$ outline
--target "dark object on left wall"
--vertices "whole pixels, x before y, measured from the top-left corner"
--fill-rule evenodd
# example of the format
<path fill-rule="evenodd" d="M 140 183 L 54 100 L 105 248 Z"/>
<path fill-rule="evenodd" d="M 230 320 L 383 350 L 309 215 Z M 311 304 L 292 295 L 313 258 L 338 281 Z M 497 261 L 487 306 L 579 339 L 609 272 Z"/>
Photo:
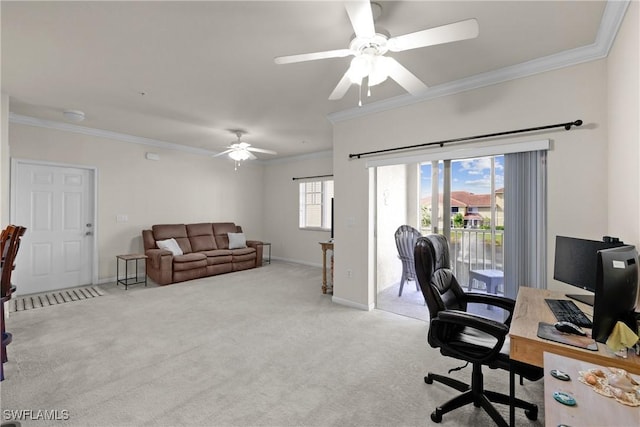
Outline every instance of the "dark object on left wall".
<path fill-rule="evenodd" d="M 9 225 L 2 232 L 0 238 L 0 253 L 2 254 L 1 263 L 0 288 L 0 316 L 1 348 L 0 381 L 4 380 L 4 363 L 8 362 L 7 350 L 7 346 L 11 343 L 13 338 L 11 333 L 6 332 L 4 306 L 5 302 L 10 300 L 13 292 L 17 289 L 11 282 L 11 277 L 12 273 L 15 268 L 15 259 L 17 255 L 20 244 L 20 240 L 26 231 L 26 228 L 21 226 Z"/>

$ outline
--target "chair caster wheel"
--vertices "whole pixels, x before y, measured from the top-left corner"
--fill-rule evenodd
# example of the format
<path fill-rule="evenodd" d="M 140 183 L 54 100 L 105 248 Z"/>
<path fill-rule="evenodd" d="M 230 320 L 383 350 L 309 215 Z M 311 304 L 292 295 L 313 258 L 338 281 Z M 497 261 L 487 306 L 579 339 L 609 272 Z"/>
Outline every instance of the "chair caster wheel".
<path fill-rule="evenodd" d="M 428 374 L 428 375 L 424 377 L 424 382 L 427 384 L 431 384 L 433 383 L 433 379 L 431 375 L 432 374 Z"/>
<path fill-rule="evenodd" d="M 431 420 L 435 423 L 440 423 L 442 420 L 442 414 L 436 409 L 431 415 Z"/>
<path fill-rule="evenodd" d="M 525 410 L 525 414 L 528 419 L 533 421 L 537 420 L 538 416 L 538 410 L 537 405 L 536 407 L 530 410 Z"/>

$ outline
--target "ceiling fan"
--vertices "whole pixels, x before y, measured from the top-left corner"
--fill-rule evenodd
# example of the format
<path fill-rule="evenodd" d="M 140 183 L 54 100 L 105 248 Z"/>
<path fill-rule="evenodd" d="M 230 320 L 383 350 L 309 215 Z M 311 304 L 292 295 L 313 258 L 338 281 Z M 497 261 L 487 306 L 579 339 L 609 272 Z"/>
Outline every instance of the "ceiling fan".
<path fill-rule="evenodd" d="M 374 9 L 379 17 L 381 6 L 368 0 L 345 1 L 345 7 L 355 33 L 348 48 L 319 52 L 277 57 L 274 60 L 276 64 L 286 64 L 313 60 L 354 56 L 349 67 L 329 97 L 330 100 L 338 100 L 344 96 L 352 84 L 364 85 L 365 81 L 368 88 L 381 83 L 390 77 L 412 95 L 416 95 L 428 88 L 424 83 L 392 57 L 384 56 L 388 52 L 397 52 L 478 37 L 479 30 L 477 19 L 470 19 L 403 35 L 391 37 L 376 31 L 374 24 Z"/>
<path fill-rule="evenodd" d="M 233 129 L 229 131 L 237 136 L 237 140 L 231 143 L 231 145 L 227 147 L 227 150 L 220 152 L 212 157 L 218 157 L 226 154 L 235 161 L 236 169 L 243 160 L 253 160 L 258 158 L 252 153 L 254 152 L 274 155 L 278 154 L 275 151 L 253 147 L 248 143 L 241 141 L 242 135 L 246 134 L 246 131 L 239 129 Z"/>

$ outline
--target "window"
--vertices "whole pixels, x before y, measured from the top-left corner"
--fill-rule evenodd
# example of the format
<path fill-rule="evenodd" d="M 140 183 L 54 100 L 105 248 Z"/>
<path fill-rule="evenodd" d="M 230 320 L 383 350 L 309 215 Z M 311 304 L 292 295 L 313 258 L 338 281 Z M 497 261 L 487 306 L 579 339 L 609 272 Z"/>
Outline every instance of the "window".
<path fill-rule="evenodd" d="M 334 195 L 334 186 L 333 180 L 326 180 L 324 181 L 313 181 L 303 182 L 299 184 L 300 203 L 299 218 L 299 227 L 305 229 L 310 229 L 331 230 L 331 200 Z"/>

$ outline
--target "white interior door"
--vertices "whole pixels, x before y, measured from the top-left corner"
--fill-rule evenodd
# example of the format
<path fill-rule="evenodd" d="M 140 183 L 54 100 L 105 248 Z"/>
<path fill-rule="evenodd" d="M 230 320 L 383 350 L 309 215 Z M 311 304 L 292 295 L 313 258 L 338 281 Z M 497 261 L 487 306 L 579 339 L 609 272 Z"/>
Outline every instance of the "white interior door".
<path fill-rule="evenodd" d="M 14 163 L 14 170 L 12 187 L 14 192 L 13 223 L 27 227 L 16 261 L 15 282 L 18 294 L 28 294 L 84 285 L 91 284 L 93 275 L 94 221 L 94 170 L 88 169 L 31 163 L 19 161 Z"/>

